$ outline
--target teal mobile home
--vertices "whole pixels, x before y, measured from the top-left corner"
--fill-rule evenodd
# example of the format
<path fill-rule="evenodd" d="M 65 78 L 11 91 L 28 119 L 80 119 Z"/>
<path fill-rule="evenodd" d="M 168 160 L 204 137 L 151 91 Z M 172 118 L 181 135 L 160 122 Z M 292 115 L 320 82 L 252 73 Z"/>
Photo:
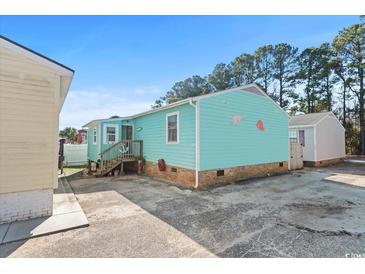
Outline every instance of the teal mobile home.
<path fill-rule="evenodd" d="M 256 176 L 265 176 L 273 173 L 284 172 L 288 170 L 288 116 L 272 99 L 255 84 L 245 86 L 201 96 L 190 98 L 159 108 L 128 117 L 94 120 L 83 126 L 88 128 L 88 158 L 90 162 L 98 163 L 99 168 L 109 171 L 118 166 L 120 162 L 127 160 L 144 159 L 144 173 L 149 176 L 157 177 L 195 188 L 224 183 Z M 114 163 L 105 167 L 107 161 Z"/>

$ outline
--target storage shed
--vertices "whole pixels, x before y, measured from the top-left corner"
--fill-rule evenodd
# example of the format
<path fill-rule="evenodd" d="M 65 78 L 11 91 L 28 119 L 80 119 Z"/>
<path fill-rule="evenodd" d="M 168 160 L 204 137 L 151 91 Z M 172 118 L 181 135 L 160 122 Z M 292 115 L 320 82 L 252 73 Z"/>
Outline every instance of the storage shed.
<path fill-rule="evenodd" d="M 53 204 L 53 190 L 58 184 L 58 143 L 59 115 L 73 77 L 74 71 L 67 67 L 17 43 L 0 35 L 0 169 L 0 223 L 18 220 L 51 215 Z"/>
<path fill-rule="evenodd" d="M 303 160 L 305 166 L 323 166 L 336 163 L 341 162 L 345 156 L 345 129 L 335 115 L 331 112 L 323 112 L 319 113 L 315 113 L 299 115 L 291 117 L 289 121 L 289 136 L 290 142 L 299 143 L 303 146 Z"/>
<path fill-rule="evenodd" d="M 192 98 L 185 99 L 172 104 L 128 117 L 94 120 L 83 126 L 89 128 L 88 145 L 88 159 L 92 162 L 97 163 L 100 168 L 105 170 L 103 174 L 107 174 L 121 162 L 136 158 L 144 160 L 144 171 L 146 175 L 157 177 L 192 187 L 198 188 L 259 176 L 288 171 L 288 115 L 256 84 L 249 85 Z"/>

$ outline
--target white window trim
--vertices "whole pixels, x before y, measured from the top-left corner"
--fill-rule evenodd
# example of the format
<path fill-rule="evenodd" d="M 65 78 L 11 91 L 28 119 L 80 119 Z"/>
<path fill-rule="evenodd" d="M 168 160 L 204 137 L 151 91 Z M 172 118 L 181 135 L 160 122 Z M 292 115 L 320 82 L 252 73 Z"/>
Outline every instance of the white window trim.
<path fill-rule="evenodd" d="M 166 144 L 179 144 L 179 138 L 180 140 L 179 136 L 180 134 L 179 123 L 180 125 L 179 120 L 179 111 L 175 112 L 167 113 L 166 116 Z M 169 142 L 168 139 L 168 117 L 176 115 L 177 117 L 177 141 L 175 142 Z"/>
<path fill-rule="evenodd" d="M 104 124 L 103 127 L 103 144 L 113 144 L 118 142 L 119 140 L 119 126 L 116 124 Z M 107 127 L 114 127 L 115 129 L 115 141 L 113 142 L 108 142 L 107 139 Z"/>
<path fill-rule="evenodd" d="M 299 143 L 299 131 L 297 130 L 289 129 L 288 136 L 289 134 L 289 141 L 290 141 L 295 138 L 296 142 L 294 143 Z M 294 132 L 295 136 L 296 137 L 291 136 L 291 134 L 293 134 Z M 290 143 L 292 143 L 291 141 Z"/>
<path fill-rule="evenodd" d="M 96 145 L 97 143 L 97 129 L 95 126 L 93 129 L 93 137 L 92 135 L 93 144 Z"/>

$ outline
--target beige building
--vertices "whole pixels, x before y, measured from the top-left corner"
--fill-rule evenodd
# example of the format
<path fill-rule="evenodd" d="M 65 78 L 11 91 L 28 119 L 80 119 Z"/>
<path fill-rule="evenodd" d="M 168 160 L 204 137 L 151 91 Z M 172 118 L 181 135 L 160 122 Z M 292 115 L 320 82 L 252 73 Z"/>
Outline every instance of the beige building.
<path fill-rule="evenodd" d="M 75 71 L 0 35 L 0 223 L 5 223 L 11 221 L 51 215 L 52 213 L 53 189 L 57 187 L 58 177 L 58 141 L 59 115 Z"/>
<path fill-rule="evenodd" d="M 309 166 L 323 166 L 335 163 L 341 162 L 345 156 L 345 130 L 341 123 L 332 112 L 323 112 L 319 113 L 314 113 L 294 116 L 289 119 L 289 137 L 291 142 L 300 143 L 303 147 L 303 157 L 304 165 Z"/>

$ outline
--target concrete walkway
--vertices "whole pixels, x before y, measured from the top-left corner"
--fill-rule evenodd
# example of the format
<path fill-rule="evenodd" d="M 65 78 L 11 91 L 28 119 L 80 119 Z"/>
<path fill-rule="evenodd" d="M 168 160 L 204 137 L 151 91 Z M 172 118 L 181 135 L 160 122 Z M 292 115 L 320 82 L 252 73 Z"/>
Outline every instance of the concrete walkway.
<path fill-rule="evenodd" d="M 0 244 L 31 238 L 67 230 L 81 227 L 88 226 L 88 221 L 73 192 L 68 182 L 65 177 L 59 177 L 59 187 L 54 191 L 53 212 L 53 216 L 32 219 L 28 220 L 15 222 L 8 224 L 4 224 L 0 225 Z"/>
<path fill-rule="evenodd" d="M 345 163 L 325 168 L 308 168 L 283 175 L 251 180 L 201 191 L 192 191 L 140 176 L 127 176 L 83 179 L 70 181 L 72 188 L 89 221 L 90 226 L 27 240 L 0 245 L 0 257 L 60 257 L 89 257 L 93 258 L 108 257 L 232 257 L 346 257 L 346 254 L 365 254 L 365 188 L 337 182 L 338 176 L 356 175 L 365 182 L 365 170 L 362 164 Z"/>

